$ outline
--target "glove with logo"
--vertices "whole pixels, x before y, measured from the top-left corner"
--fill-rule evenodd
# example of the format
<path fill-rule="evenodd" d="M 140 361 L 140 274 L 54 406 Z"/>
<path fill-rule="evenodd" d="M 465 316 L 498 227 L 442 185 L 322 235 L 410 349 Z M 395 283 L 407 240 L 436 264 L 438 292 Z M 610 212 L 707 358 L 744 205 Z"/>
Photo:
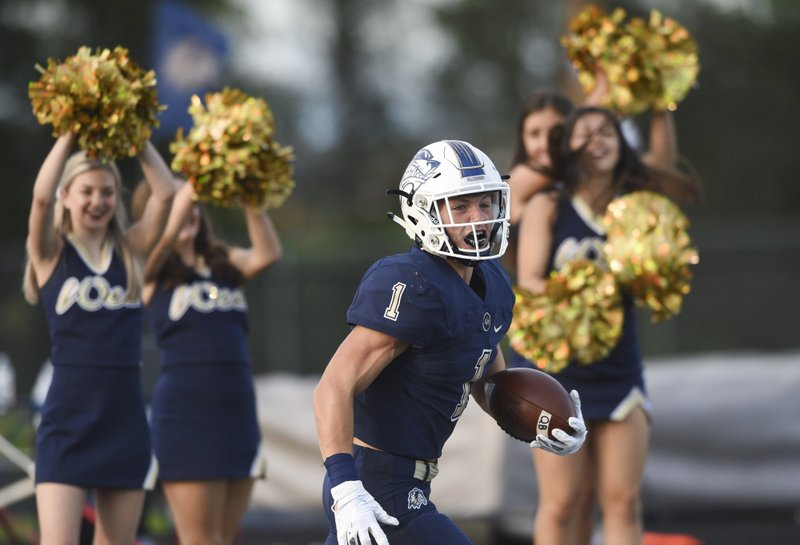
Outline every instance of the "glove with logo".
<path fill-rule="evenodd" d="M 379 523 L 396 526 L 400 523 L 396 518 L 389 515 L 384 510 L 364 488 L 360 480 L 346 481 L 332 488 L 331 493 L 334 501 L 332 509 L 334 514 L 337 531 L 337 537 L 338 545 L 371 545 L 370 534 L 377 545 L 389 545 L 389 542 Z"/>
<path fill-rule="evenodd" d="M 575 417 L 570 417 L 568 423 L 575 432 L 573 436 L 558 428 L 553 430 L 552 434 L 559 441 L 554 441 L 545 436 L 539 436 L 530 443 L 531 448 L 540 448 L 548 452 L 562 456 L 574 453 L 579 450 L 585 440 L 587 434 L 587 430 L 582 416 L 580 399 L 577 390 L 571 390 L 570 396 L 576 415 Z"/>

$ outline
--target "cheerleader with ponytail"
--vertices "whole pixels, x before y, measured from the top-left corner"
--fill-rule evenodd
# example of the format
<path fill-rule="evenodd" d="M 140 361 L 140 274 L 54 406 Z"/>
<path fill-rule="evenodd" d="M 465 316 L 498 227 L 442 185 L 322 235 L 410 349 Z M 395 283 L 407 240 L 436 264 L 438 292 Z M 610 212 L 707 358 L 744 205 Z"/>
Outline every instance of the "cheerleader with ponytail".
<path fill-rule="evenodd" d="M 122 203 L 122 181 L 115 163 L 92 158 L 83 150 L 72 153 L 77 137 L 72 131 L 60 135 L 42 165 L 34 184 L 26 245 L 28 257 L 22 290 L 30 304 L 41 302 L 48 322 L 54 371 L 36 438 L 36 497 L 42 545 L 79 542 L 82 510 L 88 493 L 94 490 L 97 513 L 94 543 L 129 544 L 134 542 L 146 491 L 155 481 L 157 469 L 151 450 L 140 377 L 142 308 L 140 298 L 142 284 L 141 263 L 160 237 L 174 192 L 170 170 L 149 140 L 137 155 L 152 193 L 140 221 L 128 226 Z"/>

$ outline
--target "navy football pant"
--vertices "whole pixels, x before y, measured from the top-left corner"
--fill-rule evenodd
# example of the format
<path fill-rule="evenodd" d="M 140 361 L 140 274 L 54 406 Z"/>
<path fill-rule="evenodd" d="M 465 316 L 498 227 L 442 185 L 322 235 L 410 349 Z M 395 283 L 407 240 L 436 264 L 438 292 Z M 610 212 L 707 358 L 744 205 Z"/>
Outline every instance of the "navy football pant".
<path fill-rule="evenodd" d="M 365 488 L 375 499 L 387 513 L 397 518 L 400 522 L 399 527 L 382 525 L 391 545 L 472 545 L 471 541 L 455 525 L 448 517 L 438 511 L 433 503 L 429 498 L 431 489 L 430 482 L 414 479 L 414 460 L 354 445 L 353 454 L 358 471 Z M 323 506 L 330 525 L 325 545 L 337 545 L 336 531 L 334 515 L 331 510 L 332 502 L 329 479 L 325 477 L 323 488 Z"/>

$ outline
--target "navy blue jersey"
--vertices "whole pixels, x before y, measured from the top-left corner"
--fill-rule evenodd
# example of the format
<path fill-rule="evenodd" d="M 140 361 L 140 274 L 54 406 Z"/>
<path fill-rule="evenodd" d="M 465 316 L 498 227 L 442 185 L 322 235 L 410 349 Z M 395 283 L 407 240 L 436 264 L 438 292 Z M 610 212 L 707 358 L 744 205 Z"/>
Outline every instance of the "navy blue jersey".
<path fill-rule="evenodd" d="M 195 273 L 191 282 L 170 290 L 157 286 L 146 310 L 149 325 L 157 339 L 163 365 L 187 363 L 227 363 L 249 365 L 249 358 L 247 340 L 248 323 L 246 299 L 241 289 L 225 282 Z"/>
<path fill-rule="evenodd" d="M 141 301 L 126 301 L 127 276 L 121 256 L 113 250 L 106 270 L 93 270 L 69 240 L 65 238 L 61 255 L 52 275 L 40 290 L 40 294 L 49 328 L 51 343 L 51 360 L 54 365 L 138 365 L 141 359 L 141 338 L 142 316 Z"/>
<path fill-rule="evenodd" d="M 482 261 L 474 269 L 474 275 L 484 287 L 482 297 L 460 277 L 444 259 L 413 248 L 407 253 L 383 258 L 374 264 L 363 277 L 347 315 L 348 322 L 382 332 L 408 344 L 409 348 L 389 364 L 368 388 L 355 398 L 355 436 L 376 448 L 401 456 L 422 459 L 437 459 L 468 401 L 471 383 L 483 378 L 486 368 L 495 358 L 497 345 L 505 334 L 511 321 L 514 298 L 507 275 L 497 260 Z"/>
<path fill-rule="evenodd" d="M 605 237 L 601 227 L 593 224 L 587 214 L 581 215 L 569 199 L 563 198 L 558 201 L 557 217 L 552 231 L 552 240 L 549 270 L 557 270 L 569 260 L 582 259 L 596 261 L 602 257 Z M 571 385 L 585 381 L 611 380 L 639 377 L 642 373 L 642 365 L 632 299 L 623 295 L 624 319 L 622 333 L 617 345 L 606 358 L 590 365 L 572 363 L 554 377 L 569 380 Z"/>

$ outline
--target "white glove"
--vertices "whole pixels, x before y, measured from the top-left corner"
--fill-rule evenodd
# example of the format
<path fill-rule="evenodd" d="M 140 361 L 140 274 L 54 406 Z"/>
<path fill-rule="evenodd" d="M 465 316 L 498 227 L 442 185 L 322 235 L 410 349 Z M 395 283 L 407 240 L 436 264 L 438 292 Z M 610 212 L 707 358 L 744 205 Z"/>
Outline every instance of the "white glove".
<path fill-rule="evenodd" d="M 335 518 L 338 545 L 371 545 L 370 534 L 377 545 L 389 545 L 388 539 L 378 523 L 396 526 L 400 523 L 396 518 L 389 515 L 384 510 L 364 488 L 360 480 L 346 481 L 332 488 L 331 493 L 334 501 L 332 509 Z"/>
<path fill-rule="evenodd" d="M 552 431 L 552 435 L 559 441 L 554 441 L 546 436 L 539 436 L 530 443 L 531 448 L 540 448 L 548 452 L 562 456 L 573 453 L 580 449 L 585 440 L 587 434 L 587 430 L 582 416 L 580 399 L 577 390 L 571 390 L 570 396 L 576 415 L 575 417 L 570 417 L 567 424 L 576 432 L 574 437 L 562 430 L 557 428 Z"/>

